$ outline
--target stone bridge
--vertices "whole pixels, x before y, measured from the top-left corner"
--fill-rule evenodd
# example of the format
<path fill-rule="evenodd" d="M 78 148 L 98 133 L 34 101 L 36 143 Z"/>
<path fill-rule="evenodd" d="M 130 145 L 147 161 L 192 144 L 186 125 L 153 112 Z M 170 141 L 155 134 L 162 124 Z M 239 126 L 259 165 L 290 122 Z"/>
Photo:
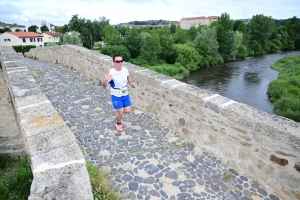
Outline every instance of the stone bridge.
<path fill-rule="evenodd" d="M 124 63 L 138 87 L 130 90 L 133 104 L 133 112 L 124 118 L 125 132 L 119 133 L 114 128 L 114 111 L 110 102 L 109 91 L 95 85 L 96 81 L 103 78 L 104 72 L 112 67 L 112 58 L 77 46 L 68 45 L 52 47 L 31 49 L 28 55 L 31 59 L 19 57 L 11 48 L 1 46 L 1 65 L 16 117 L 17 126 L 30 158 L 34 176 L 30 199 L 46 199 L 52 197 L 59 199 L 91 199 L 91 190 L 88 176 L 84 167 L 86 161 L 109 170 L 112 178 L 110 184 L 119 191 L 125 199 L 296 199 L 300 199 L 300 132 L 299 123 L 282 117 L 270 115 L 262 111 L 234 101 L 211 92 L 187 84 L 129 63 Z"/>

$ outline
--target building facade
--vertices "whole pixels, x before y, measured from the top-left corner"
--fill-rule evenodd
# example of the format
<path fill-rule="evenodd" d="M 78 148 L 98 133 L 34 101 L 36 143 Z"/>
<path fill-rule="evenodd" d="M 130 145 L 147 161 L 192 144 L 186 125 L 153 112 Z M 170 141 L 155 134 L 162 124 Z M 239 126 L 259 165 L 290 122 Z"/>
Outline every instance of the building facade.
<path fill-rule="evenodd" d="M 44 46 L 43 36 L 34 32 L 6 32 L 0 35 L 0 46 L 7 46 L 24 45 L 31 45 L 40 46 Z"/>
<path fill-rule="evenodd" d="M 64 36 L 65 35 L 59 32 L 44 32 L 40 35 L 43 35 L 44 42 L 59 42 L 59 38 Z"/>
<path fill-rule="evenodd" d="M 194 17 L 182 18 L 180 21 L 180 27 L 184 29 L 191 29 L 189 28 L 193 26 L 197 27 L 201 25 L 211 25 L 212 22 L 217 21 L 218 17 L 219 16 L 211 16 L 207 17 L 203 16 L 198 16 L 200 17 Z"/>

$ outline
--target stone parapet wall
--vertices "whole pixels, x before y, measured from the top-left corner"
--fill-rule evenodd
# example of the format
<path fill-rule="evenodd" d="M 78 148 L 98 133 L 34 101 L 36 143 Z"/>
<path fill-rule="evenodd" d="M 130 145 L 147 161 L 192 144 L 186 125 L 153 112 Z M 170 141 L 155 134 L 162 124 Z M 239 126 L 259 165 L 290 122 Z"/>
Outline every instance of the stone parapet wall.
<path fill-rule="evenodd" d="M 86 167 L 86 163 L 83 155 L 72 132 L 67 126 L 56 110 L 35 82 L 27 67 L 13 49 L 12 47 L 0 47 L 0 59 L 5 79 L 6 80 L 19 126 L 24 140 L 27 153 L 30 156 L 31 166 L 34 178 L 31 187 L 30 195 L 28 199 L 32 200 L 41 199 L 85 199 L 89 200 L 93 199 L 92 190 L 88 173 Z"/>
<path fill-rule="evenodd" d="M 215 156 L 231 167 L 260 184 L 266 189 L 284 199 L 300 199 L 300 174 L 299 170 L 300 160 L 300 124 L 285 118 L 268 114 L 262 111 L 244 104 L 239 103 L 217 94 L 176 80 L 129 63 L 122 64 L 129 69 L 132 78 L 137 85 L 135 89 L 130 89 L 133 106 L 155 117 L 164 125 L 177 132 L 194 144 Z M 67 45 L 53 47 L 30 49 L 30 55 L 39 60 L 62 64 L 75 69 L 92 80 L 103 79 L 105 71 L 112 67 L 112 58 L 77 46 Z"/>

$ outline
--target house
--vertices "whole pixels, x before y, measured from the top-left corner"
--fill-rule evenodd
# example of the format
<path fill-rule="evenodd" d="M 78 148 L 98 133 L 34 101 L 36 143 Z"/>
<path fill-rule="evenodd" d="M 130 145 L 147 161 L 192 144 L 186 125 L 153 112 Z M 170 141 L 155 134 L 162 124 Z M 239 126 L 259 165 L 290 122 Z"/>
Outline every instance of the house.
<path fill-rule="evenodd" d="M 61 34 L 63 33 L 52 31 L 54 32 L 42 32 L 44 33 L 40 34 L 44 36 L 44 42 L 59 42 L 59 38 L 64 36 L 64 34 Z"/>
<path fill-rule="evenodd" d="M 193 26 L 197 27 L 201 25 L 211 25 L 212 22 L 217 21 L 218 17 L 219 16 L 211 16 L 207 17 L 203 16 L 198 16 L 200 17 L 194 17 L 182 18 L 180 21 L 180 27 L 184 29 L 191 29 L 189 28 Z"/>
<path fill-rule="evenodd" d="M 43 36 L 34 32 L 6 32 L 1 35 L 0 36 L 0 46 L 7 46 L 24 45 L 31 45 L 40 46 L 44 46 Z"/>

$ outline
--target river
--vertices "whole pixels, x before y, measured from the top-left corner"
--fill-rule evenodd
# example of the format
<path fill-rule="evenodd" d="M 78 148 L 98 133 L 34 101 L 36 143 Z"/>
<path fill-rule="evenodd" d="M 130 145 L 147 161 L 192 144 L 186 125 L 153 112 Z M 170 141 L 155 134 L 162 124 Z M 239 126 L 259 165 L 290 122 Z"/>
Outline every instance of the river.
<path fill-rule="evenodd" d="M 243 61 L 235 61 L 220 65 L 201 68 L 190 73 L 189 77 L 181 79 L 180 81 L 208 90 L 212 91 L 229 98 L 235 101 L 240 102 L 259 109 L 271 114 L 275 114 L 273 104 L 269 101 L 267 91 L 269 83 L 278 78 L 278 71 L 274 70 L 270 67 L 271 64 L 286 56 L 293 55 L 300 55 L 300 51 L 290 51 L 274 54 L 270 54 L 258 57 L 250 57 Z"/>

